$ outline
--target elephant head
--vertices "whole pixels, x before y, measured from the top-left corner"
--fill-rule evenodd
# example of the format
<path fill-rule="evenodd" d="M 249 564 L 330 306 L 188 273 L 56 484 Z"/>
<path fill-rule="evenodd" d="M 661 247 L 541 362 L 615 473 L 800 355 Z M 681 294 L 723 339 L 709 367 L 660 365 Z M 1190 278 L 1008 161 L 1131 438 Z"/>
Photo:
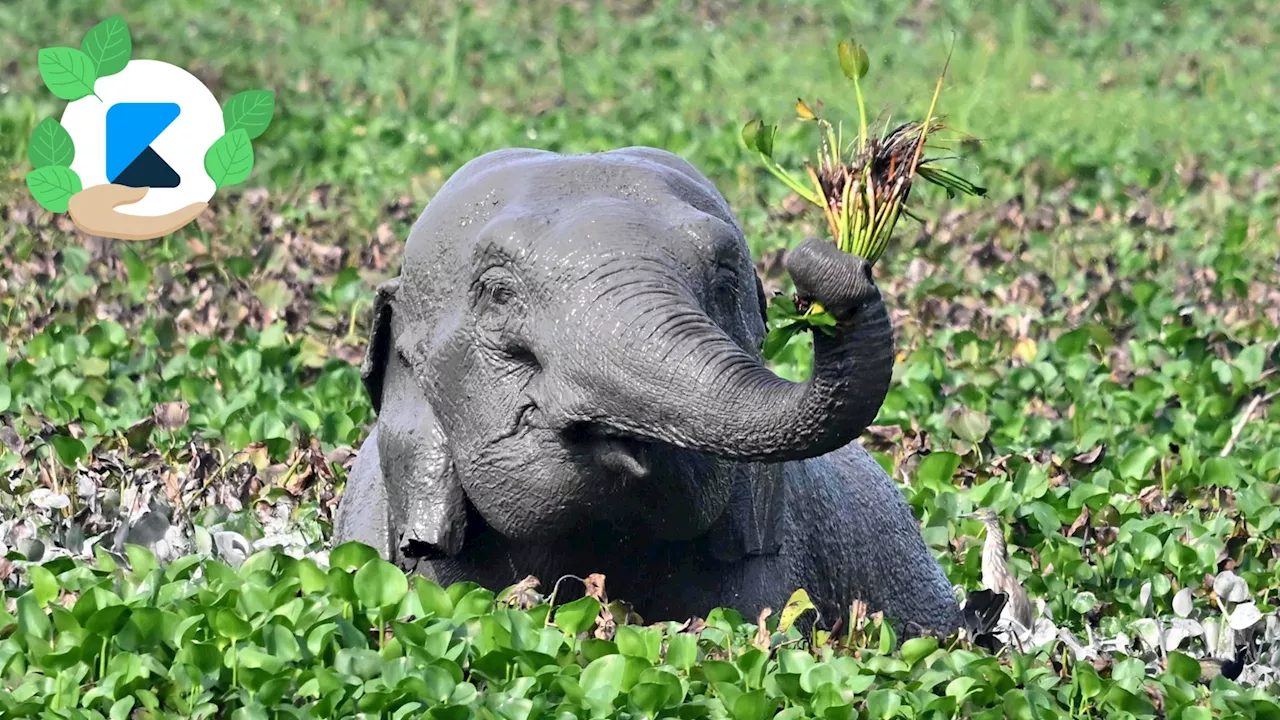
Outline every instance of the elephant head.
<path fill-rule="evenodd" d="M 425 558 L 458 553 L 470 517 L 519 542 L 596 530 L 639 541 L 681 540 L 727 532 L 738 552 L 759 552 L 771 542 L 778 474 L 756 471 L 743 482 L 744 461 L 774 462 L 818 456 L 848 444 L 872 422 L 886 393 L 892 369 L 892 331 L 866 262 L 821 241 L 807 241 L 790 254 L 788 268 L 800 294 L 825 305 L 839 321 L 832 334 L 816 333 L 812 379 L 802 384 L 784 380 L 767 369 L 760 356 L 766 301 L 741 230 L 718 190 L 690 164 L 664 151 L 632 148 L 593 155 L 569 156 L 534 150 L 504 150 L 476 158 L 453 175 L 416 221 L 405 248 L 401 276 L 379 287 L 373 333 L 362 374 L 378 415 L 377 440 L 398 554 Z"/>

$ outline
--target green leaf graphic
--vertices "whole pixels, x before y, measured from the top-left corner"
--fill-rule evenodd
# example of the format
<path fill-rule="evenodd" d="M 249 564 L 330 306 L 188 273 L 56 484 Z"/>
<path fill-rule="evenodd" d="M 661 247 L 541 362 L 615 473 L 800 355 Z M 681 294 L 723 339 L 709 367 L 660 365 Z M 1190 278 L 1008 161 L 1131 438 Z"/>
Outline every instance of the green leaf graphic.
<path fill-rule="evenodd" d="M 26 176 L 27 185 L 34 199 L 45 209 L 55 213 L 67 212 L 69 199 L 83 188 L 81 182 L 77 174 L 67 167 L 55 166 L 47 166 L 30 171 Z"/>
<path fill-rule="evenodd" d="M 239 183 L 247 179 L 252 169 L 254 158 L 249 136 L 244 129 L 237 129 L 226 134 L 213 143 L 206 154 L 204 163 L 206 170 L 218 189 Z"/>
<path fill-rule="evenodd" d="M 96 70 L 96 77 L 100 78 L 120 72 L 125 68 L 131 57 L 132 44 L 129 30 L 121 17 L 117 14 L 102 21 L 90 29 L 82 41 L 80 48 L 92 61 Z"/>
<path fill-rule="evenodd" d="M 82 51 L 68 47 L 45 48 L 38 52 L 38 68 L 44 83 L 55 96 L 61 99 L 72 101 L 94 94 L 93 86 L 96 79 L 93 61 Z"/>
<path fill-rule="evenodd" d="M 28 145 L 28 158 L 35 169 L 49 166 L 58 166 L 69 167 L 74 159 L 74 142 L 66 130 L 55 118 L 46 118 L 34 129 Z"/>
<path fill-rule="evenodd" d="M 267 90 L 251 90 L 236 94 L 228 102 L 223 112 L 226 132 L 230 133 L 236 130 L 244 130 L 250 139 L 257 138 L 267 129 L 274 111 L 274 92 Z"/>

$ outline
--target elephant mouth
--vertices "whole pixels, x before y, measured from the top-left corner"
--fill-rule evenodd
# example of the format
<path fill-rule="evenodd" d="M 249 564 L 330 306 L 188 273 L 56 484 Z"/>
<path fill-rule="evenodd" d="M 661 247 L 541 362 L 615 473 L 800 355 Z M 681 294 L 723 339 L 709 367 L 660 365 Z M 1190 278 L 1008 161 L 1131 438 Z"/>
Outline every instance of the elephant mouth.
<path fill-rule="evenodd" d="M 598 424 L 584 421 L 571 422 L 561 433 L 566 445 L 594 461 L 606 469 L 634 479 L 643 479 L 649 476 L 651 443 L 632 436 L 623 434 Z"/>

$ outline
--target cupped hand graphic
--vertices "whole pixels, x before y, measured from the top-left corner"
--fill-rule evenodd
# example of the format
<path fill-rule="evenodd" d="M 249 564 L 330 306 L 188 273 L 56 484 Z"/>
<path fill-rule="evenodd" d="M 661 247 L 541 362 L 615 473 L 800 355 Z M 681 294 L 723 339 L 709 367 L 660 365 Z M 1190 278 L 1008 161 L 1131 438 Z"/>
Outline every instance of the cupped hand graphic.
<path fill-rule="evenodd" d="M 138 202 L 147 194 L 149 188 L 110 184 L 100 184 L 82 190 L 70 198 L 67 211 L 77 227 L 88 234 L 126 240 L 145 240 L 158 238 L 176 231 L 196 218 L 208 207 L 208 202 L 196 202 L 161 216 L 144 216 L 121 213 L 116 208 Z"/>

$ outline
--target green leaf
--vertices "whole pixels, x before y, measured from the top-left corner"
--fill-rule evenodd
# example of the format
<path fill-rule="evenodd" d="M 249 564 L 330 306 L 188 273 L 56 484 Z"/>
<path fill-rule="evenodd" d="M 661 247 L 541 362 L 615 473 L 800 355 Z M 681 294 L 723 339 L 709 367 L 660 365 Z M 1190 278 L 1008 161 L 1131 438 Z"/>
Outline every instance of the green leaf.
<path fill-rule="evenodd" d="M 1199 661 L 1185 654 L 1175 651 L 1169 651 L 1167 659 L 1168 669 L 1172 674 L 1186 682 L 1193 683 L 1197 681 L 1201 674 L 1201 667 Z"/>
<path fill-rule="evenodd" d="M 39 72 L 47 88 L 57 97 L 64 100 L 73 101 L 94 94 L 94 84 L 97 77 L 93 61 L 89 56 L 80 50 L 67 47 L 56 47 L 39 50 L 37 55 Z"/>
<path fill-rule="evenodd" d="M 65 435 L 55 435 L 49 438 L 59 462 L 69 469 L 75 469 L 77 461 L 87 458 L 87 450 L 82 440 Z"/>
<path fill-rule="evenodd" d="M 889 620 L 886 617 L 880 626 L 879 651 L 881 655 L 889 655 L 893 650 L 897 644 L 897 634 Z"/>
<path fill-rule="evenodd" d="M 248 637 L 252 631 L 250 624 L 228 609 L 222 608 L 216 611 L 214 618 L 214 630 L 222 637 L 232 640 L 241 640 Z"/>
<path fill-rule="evenodd" d="M 80 46 L 81 50 L 93 63 L 96 77 L 100 78 L 115 74 L 123 70 L 130 61 L 132 46 L 130 32 L 126 24 L 118 14 L 100 22 L 88 31 Z"/>
<path fill-rule="evenodd" d="M 890 689 L 881 689 L 871 692 L 866 699 L 868 718 L 888 718 L 893 716 L 901 705 L 901 697 L 897 691 Z"/>
<path fill-rule="evenodd" d="M 600 611 L 600 602 L 594 598 L 585 596 L 556 609 L 554 617 L 554 624 L 569 636 L 576 636 L 590 629 L 593 625 Z"/>
<path fill-rule="evenodd" d="M 49 638 L 52 627 L 50 620 L 43 607 L 39 605 L 34 593 L 25 593 L 16 600 L 17 610 L 18 630 L 31 638 L 40 638 L 45 639 Z"/>
<path fill-rule="evenodd" d="M 403 571 L 394 565 L 379 558 L 364 565 L 355 574 L 354 585 L 357 598 L 366 609 L 377 609 L 398 604 L 408 591 L 408 581 Z"/>
<path fill-rule="evenodd" d="M 55 576 L 47 569 L 41 566 L 29 566 L 28 570 L 36 600 L 40 607 L 46 607 L 51 602 L 58 597 L 60 590 Z"/>
<path fill-rule="evenodd" d="M 961 408 L 951 416 L 948 422 L 948 427 L 959 437 L 967 442 L 978 443 L 986 437 L 991 427 L 991 420 L 986 414 L 966 408 Z"/>
<path fill-rule="evenodd" d="M 612 702 L 622 690 L 627 661 L 627 657 L 619 654 L 614 654 L 601 657 L 588 664 L 581 674 L 580 683 L 583 690 L 587 693 L 604 702 Z"/>
<path fill-rule="evenodd" d="M 869 70 L 869 57 L 866 49 L 855 41 L 848 40 L 839 42 L 837 50 L 842 71 L 849 80 L 859 80 L 865 76 Z"/>
<path fill-rule="evenodd" d="M 697 648 L 697 641 L 695 636 L 687 633 L 678 633 L 673 635 L 668 639 L 666 655 L 666 663 L 680 670 L 688 671 L 696 662 Z"/>
<path fill-rule="evenodd" d="M 960 456 L 955 453 L 946 451 L 930 452 L 919 463 L 916 469 L 916 477 L 918 481 L 928 486 L 938 487 L 950 485 L 953 477 L 961 462 Z"/>
<path fill-rule="evenodd" d="M 50 165 L 33 170 L 26 175 L 26 182 L 33 199 L 42 207 L 50 212 L 59 213 L 66 212 L 71 198 L 82 189 L 81 181 L 77 174 L 68 167 Z"/>
<path fill-rule="evenodd" d="M 901 650 L 901 655 L 904 661 L 913 666 L 918 662 L 933 653 L 939 646 L 939 642 L 936 638 L 930 637 L 917 637 L 903 643 Z"/>
<path fill-rule="evenodd" d="M 763 689 L 758 689 L 751 692 L 745 693 L 738 697 L 732 704 L 732 720 L 768 720 L 777 708 L 777 701 L 770 701 Z"/>
<path fill-rule="evenodd" d="M 756 119 L 745 124 L 742 129 L 741 134 L 744 143 L 747 148 L 751 150 L 758 150 L 758 139 L 763 129 L 764 125 L 762 120 Z"/>
<path fill-rule="evenodd" d="M 109 720 L 126 720 L 130 717 L 130 713 L 133 709 L 135 704 L 135 697 L 129 696 L 117 700 L 111 707 L 109 711 Z"/>
<path fill-rule="evenodd" d="M 376 549 L 355 541 L 350 541 L 341 544 L 331 550 L 329 556 L 329 564 L 331 568 L 338 568 L 348 571 L 356 571 L 366 564 L 380 558 Z"/>
<path fill-rule="evenodd" d="M 1122 478 L 1130 480 L 1144 480 L 1150 472 L 1160 454 L 1156 448 L 1149 446 L 1144 446 L 1135 449 L 1126 454 L 1120 463 L 1119 470 Z"/>
<path fill-rule="evenodd" d="M 794 336 L 805 327 L 802 323 L 795 322 L 790 324 L 777 327 L 771 330 L 766 337 L 762 347 L 762 354 L 765 359 L 773 359 L 779 355 Z"/>
<path fill-rule="evenodd" d="M 802 588 L 796 590 L 791 596 L 781 612 L 778 627 L 778 632 L 784 633 L 792 627 L 800 616 L 806 612 L 812 610 L 816 612 L 816 608 L 812 602 L 806 590 Z"/>
<path fill-rule="evenodd" d="M 28 146 L 28 158 L 34 168 L 38 169 L 43 167 L 52 166 L 70 167 L 74 159 L 74 143 L 69 133 L 56 119 L 49 117 L 41 121 L 33 131 Z"/>
<path fill-rule="evenodd" d="M 134 544 L 127 544 L 124 548 L 130 565 L 136 577 L 140 579 L 146 576 L 159 567 L 154 554 L 148 549 L 142 546 Z"/>
<path fill-rule="evenodd" d="M 12 392 L 8 385 L 0 384 L 0 412 L 4 412 L 10 409 L 12 398 Z"/>
<path fill-rule="evenodd" d="M 249 136 L 244 129 L 237 129 L 229 132 L 214 142 L 206 153 L 204 163 L 205 168 L 217 188 L 227 187 L 244 181 L 250 176 L 254 161 L 254 155 Z"/>
<path fill-rule="evenodd" d="M 270 124 L 274 110 L 274 93 L 269 90 L 249 90 L 237 94 L 228 101 L 223 111 L 225 130 L 228 134 L 236 130 L 244 130 L 250 140 L 259 137 Z"/>

